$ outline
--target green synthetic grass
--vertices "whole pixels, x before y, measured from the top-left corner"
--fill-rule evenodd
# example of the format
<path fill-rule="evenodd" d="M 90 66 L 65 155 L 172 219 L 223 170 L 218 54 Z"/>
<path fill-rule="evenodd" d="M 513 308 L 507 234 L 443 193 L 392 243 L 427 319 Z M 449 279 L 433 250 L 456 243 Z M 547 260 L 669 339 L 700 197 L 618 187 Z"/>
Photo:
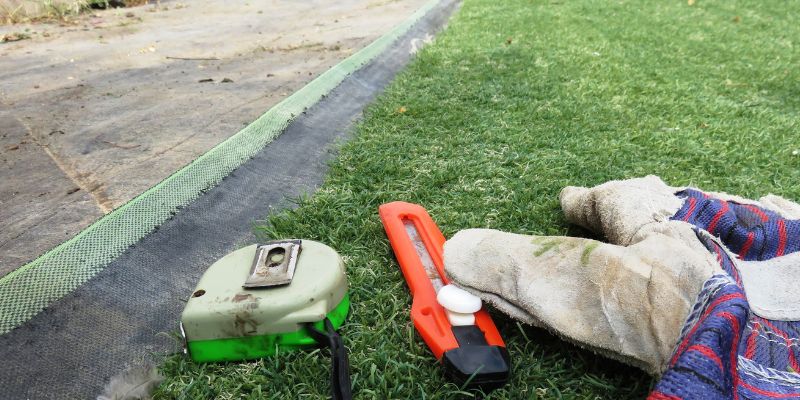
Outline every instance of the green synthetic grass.
<path fill-rule="evenodd" d="M 299 201 L 299 208 L 271 218 L 269 226 L 258 228 L 263 237 L 298 237 L 319 240 L 337 248 L 346 260 L 353 301 L 352 315 L 342 330 L 349 348 L 355 394 L 362 399 L 423 399 L 471 396 L 446 381 L 408 319 L 410 298 L 379 221 L 376 208 L 384 202 L 403 200 L 424 205 L 448 237 L 463 228 L 486 227 L 527 234 L 585 234 L 566 225 L 556 197 L 564 185 L 594 185 L 610 180 L 657 174 L 673 185 L 690 185 L 755 197 L 771 192 L 800 200 L 796 130 L 800 119 L 800 55 L 800 2 L 687 1 L 516 1 L 468 0 L 449 26 L 369 109 L 351 141 L 343 146 L 324 186 L 313 196 Z M 550 334 L 497 315 L 495 319 L 508 343 L 514 367 L 512 382 L 488 397 L 494 399 L 547 398 L 640 398 L 646 394 L 653 380 L 639 371 L 562 342 Z M 162 365 L 166 378 L 156 398 L 327 398 L 329 358 L 319 350 L 284 354 L 257 362 L 223 365 L 195 365 L 175 356 Z"/>

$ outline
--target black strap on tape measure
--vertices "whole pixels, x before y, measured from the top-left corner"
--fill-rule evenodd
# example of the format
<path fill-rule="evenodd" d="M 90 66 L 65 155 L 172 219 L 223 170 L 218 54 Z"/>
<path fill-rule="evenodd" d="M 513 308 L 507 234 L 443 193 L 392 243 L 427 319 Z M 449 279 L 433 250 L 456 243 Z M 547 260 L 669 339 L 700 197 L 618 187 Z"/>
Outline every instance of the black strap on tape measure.
<path fill-rule="evenodd" d="M 335 330 L 332 324 L 328 318 L 324 318 L 325 332 L 316 329 L 311 323 L 306 326 L 310 335 L 317 343 L 323 346 L 328 346 L 331 352 L 332 362 L 332 371 L 331 376 L 332 394 L 333 400 L 352 400 L 352 392 L 349 371 L 349 362 L 347 350 L 340 335 Z"/>

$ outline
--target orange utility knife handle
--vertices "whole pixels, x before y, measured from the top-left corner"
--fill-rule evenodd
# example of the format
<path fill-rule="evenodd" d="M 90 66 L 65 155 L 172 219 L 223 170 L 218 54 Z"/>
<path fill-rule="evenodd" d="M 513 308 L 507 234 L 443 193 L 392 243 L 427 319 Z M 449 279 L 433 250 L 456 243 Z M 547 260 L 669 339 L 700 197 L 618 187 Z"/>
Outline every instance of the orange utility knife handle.
<path fill-rule="evenodd" d="M 444 309 L 437 301 L 435 289 L 428 276 L 415 247 L 405 228 L 404 221 L 413 223 L 443 283 L 449 283 L 444 271 L 443 252 L 445 238 L 425 209 L 419 205 L 403 202 L 393 202 L 379 206 L 379 214 L 390 242 L 413 297 L 411 312 L 411 318 L 416 328 L 437 359 L 441 359 L 444 353 L 459 346 Z M 476 319 L 475 325 L 483 332 L 487 345 L 506 347 L 488 312 L 483 308 L 474 314 Z"/>

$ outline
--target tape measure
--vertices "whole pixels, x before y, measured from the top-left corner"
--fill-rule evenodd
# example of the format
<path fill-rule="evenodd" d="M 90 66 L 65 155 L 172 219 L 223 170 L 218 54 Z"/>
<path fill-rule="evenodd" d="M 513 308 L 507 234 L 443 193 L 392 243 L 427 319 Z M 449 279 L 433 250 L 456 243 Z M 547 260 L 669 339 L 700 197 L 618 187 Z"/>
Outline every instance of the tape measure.
<path fill-rule="evenodd" d="M 330 347 L 333 359 L 332 380 L 334 399 L 350 399 L 350 382 L 346 349 L 336 331 L 343 323 L 351 306 L 343 261 L 336 251 L 321 243 L 309 240 L 281 240 L 245 247 L 228 254 L 210 266 L 191 295 L 182 314 L 180 326 L 186 352 L 195 362 L 234 361 L 260 358 L 273 355 L 278 352 L 322 345 Z"/>

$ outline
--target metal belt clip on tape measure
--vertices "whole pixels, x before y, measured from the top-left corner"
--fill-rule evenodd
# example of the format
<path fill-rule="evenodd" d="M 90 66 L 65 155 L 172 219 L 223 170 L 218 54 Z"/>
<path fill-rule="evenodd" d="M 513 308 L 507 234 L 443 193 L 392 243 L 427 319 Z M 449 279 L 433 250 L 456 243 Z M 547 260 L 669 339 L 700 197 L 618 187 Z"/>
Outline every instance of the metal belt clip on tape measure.
<path fill-rule="evenodd" d="M 350 304 L 344 265 L 336 250 L 318 242 L 307 240 L 283 240 L 249 246 L 232 252 L 211 265 L 202 277 L 183 311 L 180 325 L 186 351 L 193 360 L 199 362 L 234 361 L 258 358 L 272 355 L 281 350 L 292 350 L 311 346 L 324 345 L 330 347 L 333 359 L 332 380 L 334 399 L 350 399 L 351 393 L 347 354 L 341 338 L 335 331 L 342 325 L 348 313 Z"/>

